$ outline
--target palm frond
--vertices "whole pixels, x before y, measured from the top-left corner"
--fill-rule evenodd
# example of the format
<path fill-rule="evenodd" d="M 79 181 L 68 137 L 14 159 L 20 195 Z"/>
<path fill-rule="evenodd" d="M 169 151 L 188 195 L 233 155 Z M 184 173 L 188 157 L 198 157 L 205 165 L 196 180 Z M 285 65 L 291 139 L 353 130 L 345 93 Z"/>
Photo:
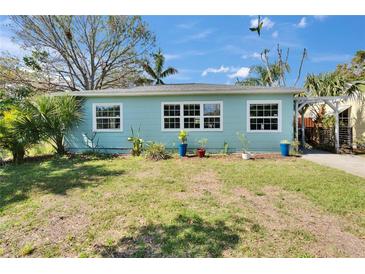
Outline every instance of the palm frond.
<path fill-rule="evenodd" d="M 161 77 L 161 73 L 163 69 L 165 60 L 165 58 L 162 53 L 160 49 L 159 50 L 158 52 L 154 54 L 155 68 L 155 73 L 160 77 Z"/>
<path fill-rule="evenodd" d="M 173 75 L 178 73 L 178 70 L 172 67 L 170 67 L 168 68 L 160 74 L 161 78 L 164 78 L 168 76 Z"/>
<path fill-rule="evenodd" d="M 144 69 L 147 74 L 155 80 L 159 79 L 158 78 L 158 77 L 155 72 L 152 68 L 148 63 L 145 63 L 143 66 Z"/>

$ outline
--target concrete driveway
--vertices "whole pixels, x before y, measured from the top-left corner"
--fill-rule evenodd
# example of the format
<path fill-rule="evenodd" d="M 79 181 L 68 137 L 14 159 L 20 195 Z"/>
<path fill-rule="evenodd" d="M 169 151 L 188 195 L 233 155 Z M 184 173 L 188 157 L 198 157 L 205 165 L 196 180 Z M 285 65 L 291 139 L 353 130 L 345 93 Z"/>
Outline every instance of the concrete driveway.
<path fill-rule="evenodd" d="M 339 169 L 351 174 L 359 176 L 365 178 L 365 157 L 358 156 L 354 155 L 344 154 L 334 154 L 322 151 L 312 151 L 308 153 L 306 153 L 301 157 L 306 160 L 307 160 L 323 165 L 330 167 Z"/>

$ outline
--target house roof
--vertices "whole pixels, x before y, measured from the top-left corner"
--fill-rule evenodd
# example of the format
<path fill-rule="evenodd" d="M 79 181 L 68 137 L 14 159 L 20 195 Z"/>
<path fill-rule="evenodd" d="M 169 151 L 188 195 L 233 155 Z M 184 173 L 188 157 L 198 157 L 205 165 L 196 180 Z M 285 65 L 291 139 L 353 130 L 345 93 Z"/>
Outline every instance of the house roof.
<path fill-rule="evenodd" d="M 169 84 L 167 85 L 141 86 L 128 88 L 116 89 L 93 90 L 77 91 L 57 92 L 52 94 L 58 96 L 67 94 L 76 96 L 93 97 L 116 96 L 146 96 L 169 95 L 199 95 L 222 94 L 294 94 L 302 92 L 303 90 L 299 88 L 285 87 L 253 87 L 232 85 L 210 84 Z"/>

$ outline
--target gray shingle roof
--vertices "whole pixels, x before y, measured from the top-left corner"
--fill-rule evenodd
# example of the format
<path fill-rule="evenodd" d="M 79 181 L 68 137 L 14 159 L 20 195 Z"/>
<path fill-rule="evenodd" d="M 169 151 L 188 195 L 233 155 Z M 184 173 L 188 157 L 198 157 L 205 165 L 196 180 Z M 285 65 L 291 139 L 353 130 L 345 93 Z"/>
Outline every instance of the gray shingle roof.
<path fill-rule="evenodd" d="M 57 92 L 52 95 L 63 95 L 68 94 L 76 96 L 94 97 L 109 96 L 143 96 L 166 95 L 187 95 L 232 94 L 295 94 L 303 91 L 302 89 L 289 87 L 252 87 L 231 85 L 211 84 L 171 84 L 167 85 L 143 86 L 119 89 L 89 90 L 90 91 Z"/>

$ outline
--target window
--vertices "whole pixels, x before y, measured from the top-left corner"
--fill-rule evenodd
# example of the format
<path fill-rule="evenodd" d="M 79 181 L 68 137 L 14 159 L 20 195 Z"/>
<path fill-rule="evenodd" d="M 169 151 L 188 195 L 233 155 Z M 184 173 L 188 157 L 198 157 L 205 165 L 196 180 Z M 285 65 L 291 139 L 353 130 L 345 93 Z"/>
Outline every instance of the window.
<path fill-rule="evenodd" d="M 180 127 L 180 105 L 178 104 L 173 104 L 169 105 L 164 105 L 164 128 L 169 129 L 181 128 Z"/>
<path fill-rule="evenodd" d="M 248 119 L 247 124 L 248 128 L 247 129 L 248 132 L 281 132 L 281 101 L 272 101 L 258 100 L 256 101 L 247 101 L 247 110 L 248 114 L 247 115 Z"/>
<path fill-rule="evenodd" d="M 216 128 L 220 128 L 220 122 L 221 118 L 220 113 L 221 113 L 220 106 L 222 105 L 218 104 L 204 104 L 204 128 L 210 128 L 208 129 Z"/>
<path fill-rule="evenodd" d="M 104 103 L 98 104 L 93 104 L 93 131 L 122 131 L 122 104 Z"/>
<path fill-rule="evenodd" d="M 200 104 L 185 104 L 183 105 L 184 111 L 184 129 L 200 129 Z"/>
<path fill-rule="evenodd" d="M 162 130 L 174 130 L 187 129 L 192 131 L 197 130 L 211 131 L 222 130 L 222 102 L 180 102 L 178 103 L 175 102 L 171 103 L 162 103 Z"/>

